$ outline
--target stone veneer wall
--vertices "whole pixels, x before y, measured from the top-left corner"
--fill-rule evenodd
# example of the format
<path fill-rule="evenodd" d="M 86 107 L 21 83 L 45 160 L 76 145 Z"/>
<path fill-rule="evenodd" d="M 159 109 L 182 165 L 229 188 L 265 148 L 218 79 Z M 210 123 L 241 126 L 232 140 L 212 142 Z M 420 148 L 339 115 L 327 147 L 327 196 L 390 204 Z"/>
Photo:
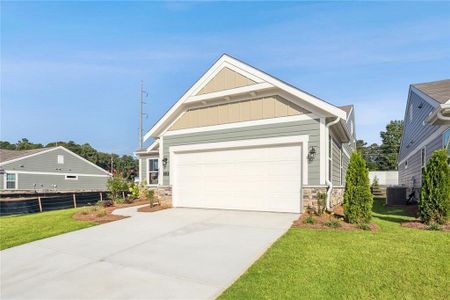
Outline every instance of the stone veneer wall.
<path fill-rule="evenodd" d="M 168 186 L 158 186 L 156 189 L 156 196 L 160 203 L 164 206 L 172 206 L 172 188 Z"/>
<path fill-rule="evenodd" d="M 315 187 L 303 187 L 303 205 L 304 210 L 312 209 L 316 209 L 318 204 L 317 195 L 318 192 L 327 193 L 327 186 L 317 186 Z M 342 203 L 343 203 L 344 187 L 333 187 L 331 195 L 331 207 L 333 207 Z"/>
<path fill-rule="evenodd" d="M 324 186 L 320 186 L 316 187 L 303 187 L 303 202 L 305 210 L 309 209 L 313 209 L 317 208 L 317 194 L 319 191 L 326 194 L 327 188 Z M 172 206 L 172 188 L 168 186 L 160 186 L 155 189 L 157 199 L 160 201 L 162 205 Z M 333 207 L 343 203 L 344 187 L 334 187 L 332 191 L 331 198 L 331 206 Z"/>

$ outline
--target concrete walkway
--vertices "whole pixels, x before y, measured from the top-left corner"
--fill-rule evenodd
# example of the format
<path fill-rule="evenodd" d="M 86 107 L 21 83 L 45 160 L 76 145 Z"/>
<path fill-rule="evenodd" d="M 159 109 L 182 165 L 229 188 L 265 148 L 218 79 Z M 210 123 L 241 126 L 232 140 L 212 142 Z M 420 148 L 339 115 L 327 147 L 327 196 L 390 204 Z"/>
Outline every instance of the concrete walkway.
<path fill-rule="evenodd" d="M 1 251 L 1 299 L 182 299 L 207 299 L 214 298 L 230 285 L 279 237 L 288 229 L 297 215 L 291 214 L 197 209 L 171 209 L 150 213 L 135 213 L 136 208 L 126 210 L 130 218 L 69 233 Z"/>

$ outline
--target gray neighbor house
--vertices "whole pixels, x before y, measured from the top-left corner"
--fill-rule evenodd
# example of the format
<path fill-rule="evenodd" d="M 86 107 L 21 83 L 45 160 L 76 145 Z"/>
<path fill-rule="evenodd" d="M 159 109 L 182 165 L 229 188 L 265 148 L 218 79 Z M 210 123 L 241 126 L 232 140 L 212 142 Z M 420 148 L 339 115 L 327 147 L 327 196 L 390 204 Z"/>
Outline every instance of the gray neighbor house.
<path fill-rule="evenodd" d="M 409 190 L 421 188 L 422 182 L 422 170 L 425 166 L 427 161 L 435 150 L 448 148 L 449 164 L 450 162 L 450 147 L 449 143 L 450 133 L 450 80 L 442 80 L 433 82 L 414 84 L 410 85 L 404 120 L 404 127 L 398 159 L 399 185 L 406 186 Z"/>
<path fill-rule="evenodd" d="M 338 107 L 232 57 L 224 54 L 193 85 L 144 136 L 144 140 L 154 140 L 147 149 L 140 149 L 135 153 L 139 159 L 140 181 L 155 189 L 176 207 L 234 209 L 299 213 L 305 208 L 316 204 L 319 191 L 327 194 L 327 204 L 331 206 L 342 201 L 346 171 L 350 156 L 355 149 L 355 113 L 352 105 Z"/>
<path fill-rule="evenodd" d="M 21 151 L 0 149 L 0 190 L 5 191 L 70 191 L 105 190 L 107 181 L 111 174 L 98 166 L 67 149 L 61 146 L 53 147 Z"/>

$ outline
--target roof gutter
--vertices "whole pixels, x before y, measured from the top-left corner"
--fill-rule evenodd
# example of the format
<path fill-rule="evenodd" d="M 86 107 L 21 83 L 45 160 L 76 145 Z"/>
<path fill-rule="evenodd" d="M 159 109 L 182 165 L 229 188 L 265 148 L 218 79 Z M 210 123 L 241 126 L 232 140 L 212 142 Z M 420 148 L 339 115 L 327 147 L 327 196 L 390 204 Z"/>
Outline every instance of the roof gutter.
<path fill-rule="evenodd" d="M 333 187 L 333 183 L 326 176 L 325 181 L 327 185 L 327 190 L 326 205 L 326 209 L 327 211 L 331 211 L 331 194 Z M 336 119 L 325 125 L 328 130 L 331 126 L 335 125 L 340 122 L 341 118 L 339 117 L 336 118 Z M 328 163 L 326 163 L 325 166 L 326 170 L 328 169 Z M 331 170 L 328 170 L 328 173 L 325 174 L 330 174 Z M 326 150 L 328 150 L 327 153 L 329 153 L 329 149 Z"/>
<path fill-rule="evenodd" d="M 444 103 L 446 104 L 440 104 L 434 111 L 426 120 L 426 122 L 431 124 L 436 125 L 450 124 L 450 104 Z"/>

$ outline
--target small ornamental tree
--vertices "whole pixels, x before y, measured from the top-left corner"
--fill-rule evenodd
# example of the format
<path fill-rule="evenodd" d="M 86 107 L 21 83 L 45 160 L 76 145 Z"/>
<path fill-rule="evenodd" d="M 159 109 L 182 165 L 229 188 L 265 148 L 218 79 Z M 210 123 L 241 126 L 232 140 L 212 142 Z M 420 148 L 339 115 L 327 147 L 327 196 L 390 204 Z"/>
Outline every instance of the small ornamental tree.
<path fill-rule="evenodd" d="M 344 213 L 346 221 L 350 223 L 365 224 L 369 222 L 371 218 L 371 213 L 373 202 L 373 197 L 371 193 L 367 167 L 365 162 L 360 153 L 354 151 L 351 156 L 346 175 L 346 180 L 344 196 Z"/>
<path fill-rule="evenodd" d="M 447 149 L 434 151 L 425 168 L 422 175 L 422 185 L 420 197 L 418 204 L 419 216 L 422 221 L 427 224 L 434 223 L 442 224 L 446 223 L 449 211 L 450 193 L 450 169 L 447 160 Z"/>

